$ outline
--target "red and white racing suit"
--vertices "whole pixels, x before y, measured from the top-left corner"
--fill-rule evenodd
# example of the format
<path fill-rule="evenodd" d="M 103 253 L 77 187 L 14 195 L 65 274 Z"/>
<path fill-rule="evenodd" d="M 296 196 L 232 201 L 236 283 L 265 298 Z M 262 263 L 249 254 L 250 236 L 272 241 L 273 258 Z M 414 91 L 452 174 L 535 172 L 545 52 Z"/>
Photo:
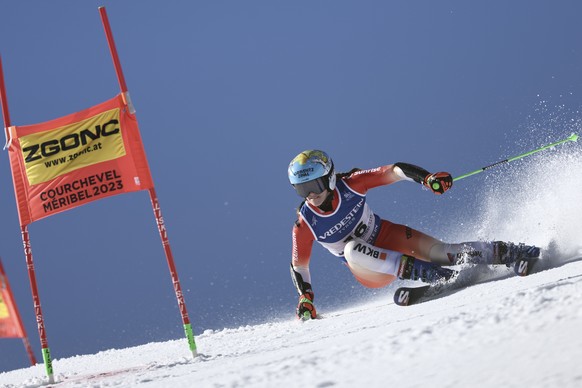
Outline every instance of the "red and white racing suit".
<path fill-rule="evenodd" d="M 326 212 L 305 202 L 299 210 L 298 220 L 293 228 L 292 266 L 302 277 L 304 282 L 311 283 L 309 264 L 314 240 L 319 243 L 333 254 L 342 257 L 345 245 L 352 239 L 357 238 L 377 247 L 395 251 L 421 259 L 430 261 L 430 249 L 440 242 L 432 237 L 409 227 L 385 220 L 374 214 L 366 202 L 366 193 L 372 188 L 390 184 L 405 178 L 393 172 L 393 164 L 368 170 L 359 171 L 337 180 L 331 211 Z M 372 271 L 352 265 L 348 261 L 348 266 L 358 281 L 367 287 L 383 287 L 396 279 L 396 271 L 391 274 Z"/>

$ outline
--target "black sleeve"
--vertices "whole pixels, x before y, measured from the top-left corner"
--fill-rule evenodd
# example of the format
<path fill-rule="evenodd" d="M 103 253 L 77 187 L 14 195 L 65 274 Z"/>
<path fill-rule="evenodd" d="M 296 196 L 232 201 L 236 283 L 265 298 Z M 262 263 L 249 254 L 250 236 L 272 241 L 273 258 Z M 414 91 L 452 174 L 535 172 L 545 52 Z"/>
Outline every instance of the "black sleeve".
<path fill-rule="evenodd" d="M 291 263 L 290 267 L 291 277 L 299 295 L 301 295 L 307 293 L 311 294 L 313 299 L 313 292 L 310 283 L 304 282 L 302 277 L 299 273 L 294 270 L 292 263 Z"/>
<path fill-rule="evenodd" d="M 425 179 L 431 173 L 426 170 L 418 166 L 406 163 L 398 162 L 394 164 L 395 167 L 399 167 L 405 175 L 407 177 L 413 180 L 418 183 L 423 184 Z"/>

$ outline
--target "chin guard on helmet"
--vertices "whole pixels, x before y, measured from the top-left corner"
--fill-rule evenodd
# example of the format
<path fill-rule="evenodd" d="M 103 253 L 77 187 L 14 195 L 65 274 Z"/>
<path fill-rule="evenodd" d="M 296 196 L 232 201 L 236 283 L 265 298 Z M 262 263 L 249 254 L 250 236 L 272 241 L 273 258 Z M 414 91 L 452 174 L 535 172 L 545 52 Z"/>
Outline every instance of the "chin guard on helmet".
<path fill-rule="evenodd" d="M 331 191 L 335 190 L 336 184 L 336 177 L 335 170 L 332 162 L 332 170 L 330 171 L 328 187 L 328 190 Z"/>

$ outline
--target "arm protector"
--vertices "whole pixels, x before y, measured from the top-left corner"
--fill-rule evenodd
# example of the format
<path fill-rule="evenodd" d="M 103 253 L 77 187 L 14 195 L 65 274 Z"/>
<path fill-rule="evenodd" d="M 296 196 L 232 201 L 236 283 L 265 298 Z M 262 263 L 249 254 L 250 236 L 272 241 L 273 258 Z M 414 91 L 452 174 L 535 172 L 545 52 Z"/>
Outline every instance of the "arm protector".
<path fill-rule="evenodd" d="M 425 179 L 431 174 L 427 170 L 412 164 L 398 162 L 394 164 L 394 168 L 398 167 L 400 171 L 397 170 L 396 172 L 399 176 L 401 171 L 404 177 L 413 180 L 418 183 L 423 184 L 425 183 Z"/>
<path fill-rule="evenodd" d="M 290 269 L 291 276 L 293 283 L 296 288 L 298 293 L 300 296 L 304 294 L 310 294 L 312 297 L 311 299 L 313 300 L 313 292 L 311 286 L 311 284 L 303 281 L 303 278 L 301 274 L 294 270 L 293 264 L 291 262 Z"/>

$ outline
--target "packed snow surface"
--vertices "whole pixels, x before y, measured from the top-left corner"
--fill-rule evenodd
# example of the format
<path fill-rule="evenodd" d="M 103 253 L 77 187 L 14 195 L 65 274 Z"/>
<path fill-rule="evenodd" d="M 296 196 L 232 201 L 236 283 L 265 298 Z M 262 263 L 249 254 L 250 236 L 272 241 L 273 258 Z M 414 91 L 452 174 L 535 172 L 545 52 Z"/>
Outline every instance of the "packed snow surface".
<path fill-rule="evenodd" d="M 522 278 L 516 276 L 508 269 L 477 269 L 478 276 L 488 279 L 470 287 L 447 291 L 442 297 L 413 306 L 399 307 L 392 302 L 390 289 L 373 301 L 343 310 L 323 313 L 321 319 L 301 323 L 293 320 L 205 332 L 196 337 L 200 355 L 193 360 L 185 339 L 114 350 L 53 361 L 58 387 L 148 386 L 153 387 L 271 387 L 279 386 L 337 387 L 371 386 L 425 387 L 429 386 L 448 387 L 470 386 L 475 387 L 582 387 L 582 338 L 579 334 L 582 323 L 582 258 Z M 43 365 L 0 374 L 0 384 L 5 387 L 36 387 L 46 383 Z"/>

